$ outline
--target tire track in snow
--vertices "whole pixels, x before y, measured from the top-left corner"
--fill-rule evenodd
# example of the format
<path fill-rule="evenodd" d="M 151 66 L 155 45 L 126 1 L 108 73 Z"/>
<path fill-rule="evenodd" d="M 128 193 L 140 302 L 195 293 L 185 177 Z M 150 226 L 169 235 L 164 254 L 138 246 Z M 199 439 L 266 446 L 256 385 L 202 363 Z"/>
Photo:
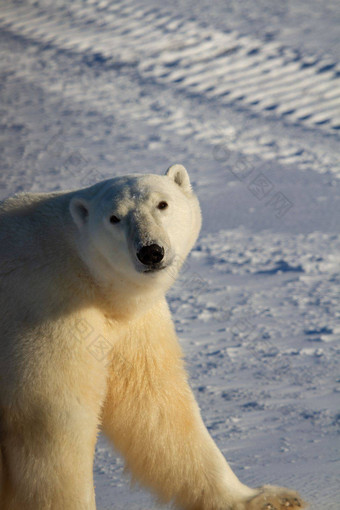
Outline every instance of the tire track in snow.
<path fill-rule="evenodd" d="M 193 21 L 185 21 L 155 9 L 139 9 L 127 2 L 99 2 L 74 2 L 64 8 L 47 11 L 35 4 L 23 6 L 9 5 L 0 11 L 1 24 L 18 34 L 35 39 L 45 44 L 52 43 L 62 48 L 80 52 L 100 53 L 104 59 L 118 58 L 122 61 L 137 63 L 141 74 L 165 84 L 170 84 L 186 91 L 205 94 L 230 105 L 236 100 L 242 105 L 263 113 L 270 112 L 294 121 L 331 130 L 340 128 L 340 67 L 333 61 L 305 61 L 294 51 L 280 47 L 278 43 L 268 43 L 261 46 L 260 42 L 234 32 L 228 34 L 201 27 Z"/>
<path fill-rule="evenodd" d="M 297 53 L 274 42 L 263 44 L 259 41 L 234 32 L 226 33 L 202 27 L 194 21 L 188 21 L 156 9 L 137 8 L 134 4 L 127 2 L 90 1 L 81 2 L 77 1 L 57 7 L 41 5 L 37 2 L 19 7 L 10 3 L 0 9 L 0 25 L 13 33 L 43 45 L 51 46 L 57 50 L 70 51 L 84 57 L 107 63 L 111 67 L 130 66 L 137 69 L 142 79 L 150 79 L 170 90 L 179 89 L 188 99 L 194 95 L 208 98 L 237 109 L 241 107 L 260 116 L 269 116 L 285 122 L 289 121 L 327 132 L 336 132 L 340 127 L 340 69 L 334 62 L 312 59 L 304 60 Z M 171 110 L 155 116 L 145 100 L 143 105 L 136 106 L 126 113 L 151 125 L 174 131 L 183 136 L 191 136 L 213 145 L 222 144 L 227 138 L 229 150 L 242 150 L 246 147 L 249 154 L 260 154 L 266 159 L 279 158 L 282 163 L 297 164 L 304 169 L 316 160 L 321 172 L 335 165 L 326 155 L 324 164 L 292 141 L 263 138 L 263 143 L 250 143 L 249 136 L 231 139 L 228 134 L 229 126 L 218 125 L 213 121 L 200 122 L 184 107 L 179 111 Z M 86 101 L 98 103 L 98 97 L 108 100 L 107 86 L 96 79 L 95 87 L 86 90 Z M 70 84 L 66 94 L 78 100 L 79 88 Z"/>

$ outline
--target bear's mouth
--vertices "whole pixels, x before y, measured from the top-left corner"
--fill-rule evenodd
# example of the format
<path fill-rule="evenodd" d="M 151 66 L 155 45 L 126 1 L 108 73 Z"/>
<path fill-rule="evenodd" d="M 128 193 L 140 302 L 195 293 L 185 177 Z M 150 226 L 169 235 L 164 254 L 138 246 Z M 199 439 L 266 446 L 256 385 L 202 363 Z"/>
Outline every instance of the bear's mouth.
<path fill-rule="evenodd" d="M 166 268 L 168 266 L 164 265 L 161 265 L 155 264 L 153 265 L 146 267 L 148 268 L 143 269 L 143 273 L 150 273 L 159 271 Z"/>

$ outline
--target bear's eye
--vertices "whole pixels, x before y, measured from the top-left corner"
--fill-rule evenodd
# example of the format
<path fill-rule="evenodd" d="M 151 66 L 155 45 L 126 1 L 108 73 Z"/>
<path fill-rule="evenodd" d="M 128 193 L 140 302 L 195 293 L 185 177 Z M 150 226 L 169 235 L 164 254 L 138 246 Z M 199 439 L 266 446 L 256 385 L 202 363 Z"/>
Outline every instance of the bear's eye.
<path fill-rule="evenodd" d="M 157 208 L 161 210 L 166 209 L 168 207 L 168 203 L 166 201 L 162 201 L 158 204 Z"/>
<path fill-rule="evenodd" d="M 113 215 L 110 218 L 110 223 L 114 224 L 119 222 L 121 221 L 117 216 Z"/>

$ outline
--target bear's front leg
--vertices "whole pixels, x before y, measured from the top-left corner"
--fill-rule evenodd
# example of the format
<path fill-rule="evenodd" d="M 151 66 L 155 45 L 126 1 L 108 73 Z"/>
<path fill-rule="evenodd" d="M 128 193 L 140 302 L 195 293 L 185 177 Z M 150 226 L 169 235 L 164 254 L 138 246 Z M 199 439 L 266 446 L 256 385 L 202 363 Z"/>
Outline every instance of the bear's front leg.
<path fill-rule="evenodd" d="M 252 499 L 259 494 L 259 490 L 248 488 L 239 481 L 214 443 L 202 421 L 199 410 L 188 384 L 181 357 L 181 353 L 167 306 L 164 302 L 141 319 L 130 322 L 127 330 L 115 344 L 109 371 L 108 390 L 103 409 L 102 428 L 125 458 L 127 466 L 135 478 L 151 489 L 164 502 L 173 502 L 180 508 L 188 510 L 245 510 Z"/>
<path fill-rule="evenodd" d="M 74 419 L 71 409 L 57 409 L 45 405 L 35 409 L 29 416 L 20 414 L 15 417 L 14 413 L 6 412 L 6 424 L 4 428 L 1 446 L 1 457 L 3 477 L 0 493 L 0 510 L 96 510 L 93 481 L 93 465 L 94 449 L 96 438 L 96 425 L 92 423 L 86 412 Z"/>
<path fill-rule="evenodd" d="M 213 441 L 203 423 L 193 395 L 188 385 L 179 347 L 167 306 L 163 303 L 142 318 L 130 323 L 129 328 L 115 345 L 109 371 L 108 390 L 103 409 L 102 424 L 104 431 L 123 455 L 134 477 L 152 490 L 164 502 L 174 502 L 178 508 L 190 510 L 280 510 L 284 508 L 297 509 L 304 505 L 296 493 L 274 488 L 251 489 L 241 483 L 231 469 Z"/>

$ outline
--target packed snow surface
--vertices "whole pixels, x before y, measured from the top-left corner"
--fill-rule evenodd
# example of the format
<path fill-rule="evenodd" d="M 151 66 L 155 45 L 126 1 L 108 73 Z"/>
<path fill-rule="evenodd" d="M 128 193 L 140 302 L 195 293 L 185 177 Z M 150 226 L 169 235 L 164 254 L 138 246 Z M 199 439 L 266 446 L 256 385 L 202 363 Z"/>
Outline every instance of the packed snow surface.
<path fill-rule="evenodd" d="M 200 238 L 168 297 L 186 357 L 190 380 L 209 430 L 240 479 L 251 486 L 272 483 L 297 488 L 315 509 L 332 510 L 340 509 L 339 470 L 339 366 L 340 314 L 339 299 L 340 269 L 339 134 L 340 127 L 339 2 L 310 0 L 291 1 L 177 0 L 165 6 L 155 0 L 0 1 L 1 100 L 1 156 L 0 199 L 21 190 L 46 191 L 83 187 L 110 176 L 136 172 L 162 173 L 173 162 L 183 163 L 188 169 L 202 205 L 204 223 Z M 128 477 L 123 473 L 123 461 L 102 436 L 97 446 L 94 468 L 98 509 L 144 510 L 159 507 L 147 493 L 137 487 L 130 489 Z"/>

